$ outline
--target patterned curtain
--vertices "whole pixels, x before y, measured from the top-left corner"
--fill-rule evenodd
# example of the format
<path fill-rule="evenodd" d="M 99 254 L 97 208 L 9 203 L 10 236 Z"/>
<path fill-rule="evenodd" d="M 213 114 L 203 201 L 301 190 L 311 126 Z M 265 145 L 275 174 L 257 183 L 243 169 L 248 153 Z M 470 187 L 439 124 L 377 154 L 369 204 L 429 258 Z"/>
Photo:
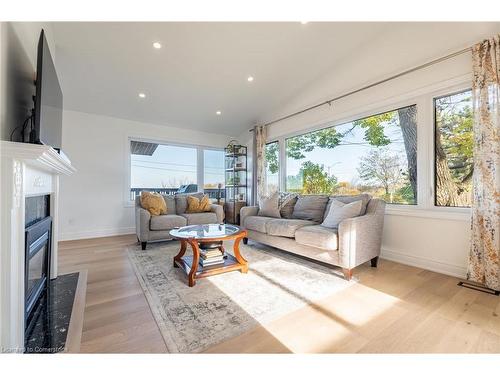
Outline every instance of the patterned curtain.
<path fill-rule="evenodd" d="M 499 98 L 500 70 L 500 34 L 495 37 L 477 44 L 473 48 L 473 82 L 474 138 L 474 164 L 472 218 L 472 238 L 467 279 L 481 283 L 491 289 L 500 290 L 500 102 Z"/>
<path fill-rule="evenodd" d="M 265 126 L 256 126 L 254 129 L 255 142 L 256 146 L 256 155 L 255 159 L 256 173 L 256 178 L 257 198 L 257 202 L 262 197 L 266 196 L 266 186 L 267 188 L 266 179 L 266 172 L 265 151 L 267 135 L 267 131 Z"/>

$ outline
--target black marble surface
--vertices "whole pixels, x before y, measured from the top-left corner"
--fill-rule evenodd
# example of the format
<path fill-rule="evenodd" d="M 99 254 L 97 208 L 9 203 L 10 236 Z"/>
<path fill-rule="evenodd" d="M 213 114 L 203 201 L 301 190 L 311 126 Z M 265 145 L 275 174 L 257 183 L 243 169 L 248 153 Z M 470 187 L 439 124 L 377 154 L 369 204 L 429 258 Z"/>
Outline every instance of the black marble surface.
<path fill-rule="evenodd" d="M 25 353 L 56 353 L 64 350 L 69 325 L 79 276 L 79 272 L 58 276 L 55 280 L 51 280 L 48 291 L 43 294 L 39 300 L 37 307 L 35 308 L 26 333 L 25 346 Z"/>

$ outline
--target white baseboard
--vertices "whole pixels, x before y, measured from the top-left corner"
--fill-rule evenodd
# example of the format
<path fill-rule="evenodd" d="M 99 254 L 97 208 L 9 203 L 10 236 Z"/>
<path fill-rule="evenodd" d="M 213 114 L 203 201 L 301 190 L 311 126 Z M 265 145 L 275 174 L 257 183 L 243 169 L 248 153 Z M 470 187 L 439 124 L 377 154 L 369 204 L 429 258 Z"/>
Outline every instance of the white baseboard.
<path fill-rule="evenodd" d="M 125 228 L 114 228 L 97 230 L 85 231 L 72 232 L 60 233 L 59 241 L 63 241 L 84 239 L 104 237 L 114 236 L 119 235 L 131 234 L 135 233 L 135 227 L 127 227 Z"/>
<path fill-rule="evenodd" d="M 443 262 L 432 259 L 406 254 L 388 249 L 382 248 L 381 253 L 381 258 L 400 263 L 421 268 L 443 274 L 460 278 L 464 278 L 466 276 L 467 268 L 463 266 L 456 265 Z"/>

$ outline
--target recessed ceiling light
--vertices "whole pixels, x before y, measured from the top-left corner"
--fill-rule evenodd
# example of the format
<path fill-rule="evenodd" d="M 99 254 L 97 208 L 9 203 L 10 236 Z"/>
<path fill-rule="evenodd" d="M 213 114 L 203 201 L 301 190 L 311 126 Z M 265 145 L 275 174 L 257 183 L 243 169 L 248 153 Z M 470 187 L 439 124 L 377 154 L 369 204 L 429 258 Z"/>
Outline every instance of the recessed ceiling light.
<path fill-rule="evenodd" d="M 220 111 L 216 111 L 216 115 L 220 115 L 223 113 Z"/>
<path fill-rule="evenodd" d="M 140 94 L 139 92 L 138 96 L 141 98 L 145 98 L 146 96 L 146 94 L 141 92 Z"/>
<path fill-rule="evenodd" d="M 162 44 L 158 42 L 154 42 L 153 45 L 153 46 L 155 49 L 159 49 L 163 46 L 160 45 Z"/>
<path fill-rule="evenodd" d="M 301 21 L 301 24 L 304 25 L 308 23 L 308 21 Z"/>
<path fill-rule="evenodd" d="M 250 82 L 254 81 L 254 77 L 253 76 L 249 76 L 247 79 L 248 82 Z"/>

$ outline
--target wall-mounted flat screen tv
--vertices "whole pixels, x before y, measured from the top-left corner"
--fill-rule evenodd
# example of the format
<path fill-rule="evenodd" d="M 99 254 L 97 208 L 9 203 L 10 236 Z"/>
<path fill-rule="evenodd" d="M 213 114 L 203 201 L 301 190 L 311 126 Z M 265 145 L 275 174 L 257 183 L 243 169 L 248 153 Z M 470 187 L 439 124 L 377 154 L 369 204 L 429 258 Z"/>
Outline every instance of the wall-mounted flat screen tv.
<path fill-rule="evenodd" d="M 58 150 L 61 150 L 62 136 L 62 121 L 63 97 L 55 67 L 43 29 L 39 39 L 38 48 L 36 82 L 36 90 L 34 120 L 34 127 L 30 135 L 29 139 L 31 143 L 35 143 L 48 145 Z"/>

